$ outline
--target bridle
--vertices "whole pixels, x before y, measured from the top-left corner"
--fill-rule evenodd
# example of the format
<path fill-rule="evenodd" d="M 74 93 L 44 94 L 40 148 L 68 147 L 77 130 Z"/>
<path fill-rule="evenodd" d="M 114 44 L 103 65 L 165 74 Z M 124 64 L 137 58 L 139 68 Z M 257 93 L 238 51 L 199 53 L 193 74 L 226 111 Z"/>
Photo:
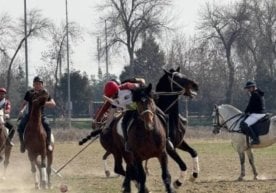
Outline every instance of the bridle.
<path fill-rule="evenodd" d="M 170 104 L 168 106 L 164 111 L 165 114 L 178 100 L 180 98 L 178 97 L 184 94 L 186 90 L 185 89 L 184 87 L 174 80 L 175 79 L 175 75 L 179 74 L 177 73 L 179 72 L 173 72 L 172 75 L 172 77 L 168 76 L 168 78 L 170 82 L 170 86 L 171 92 L 157 92 L 153 93 L 156 95 L 171 96 L 177 96 L 177 98 Z M 180 91 L 174 91 L 174 84 L 178 86 L 180 89 Z"/>
<path fill-rule="evenodd" d="M 222 123 L 220 123 L 220 117 L 223 118 L 223 117 L 219 112 L 218 107 L 216 106 L 214 111 L 215 111 L 213 122 L 214 130 L 215 131 L 219 132 L 221 128 L 226 128 L 227 130 L 227 125 L 226 125 L 228 122 L 241 115 L 243 113 L 238 113 L 232 116 L 226 120 Z M 232 128 L 237 124 L 239 119 L 233 123 L 228 129 L 229 131 L 233 130 L 230 128 Z"/>

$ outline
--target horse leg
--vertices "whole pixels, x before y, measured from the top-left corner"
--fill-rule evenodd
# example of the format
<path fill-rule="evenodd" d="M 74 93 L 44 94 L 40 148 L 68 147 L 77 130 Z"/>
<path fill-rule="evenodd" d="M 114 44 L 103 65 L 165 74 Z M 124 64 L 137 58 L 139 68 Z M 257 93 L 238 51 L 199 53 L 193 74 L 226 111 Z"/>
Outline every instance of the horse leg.
<path fill-rule="evenodd" d="M 41 155 L 41 164 L 40 169 L 41 181 L 41 185 L 43 189 L 46 189 L 47 182 L 47 178 L 46 165 L 46 157 L 45 155 Z"/>
<path fill-rule="evenodd" d="M 144 168 L 146 173 L 146 175 L 150 175 L 149 169 L 148 166 L 148 160 L 145 160 Z"/>
<path fill-rule="evenodd" d="M 9 164 L 9 160 L 11 152 L 11 148 L 13 147 L 9 146 L 6 146 L 5 148 L 5 152 L 4 167 L 4 173 L 2 179 L 6 179 L 6 171 Z"/>
<path fill-rule="evenodd" d="M 163 182 L 165 186 L 166 190 L 167 193 L 173 193 L 174 191 L 172 187 L 171 186 L 171 176 L 168 170 L 168 157 L 166 153 L 164 151 L 159 158 L 160 166 L 161 164 L 162 176 Z"/>
<path fill-rule="evenodd" d="M 31 171 L 33 175 L 35 183 L 35 189 L 40 189 L 40 183 L 39 182 L 40 180 L 37 174 L 36 169 L 36 163 L 35 159 L 30 159 L 31 167 Z"/>
<path fill-rule="evenodd" d="M 187 168 L 186 164 L 184 162 L 179 155 L 175 150 L 171 148 L 167 148 L 167 151 L 170 157 L 178 164 L 181 171 L 180 170 L 180 175 L 178 179 L 176 180 L 175 180 L 173 184 L 175 188 L 179 188 L 182 184 L 184 181 L 185 176 Z"/>
<path fill-rule="evenodd" d="M 131 164 L 127 164 L 126 167 L 126 173 L 122 186 L 122 193 L 131 193 L 131 183 L 130 185 L 131 180 L 131 176 L 137 175 L 135 173 L 135 169 L 133 165 Z"/>
<path fill-rule="evenodd" d="M 48 185 L 48 189 L 52 189 L 51 176 L 52 168 L 51 168 L 53 160 L 53 151 L 48 151 L 47 158 L 47 171 Z"/>
<path fill-rule="evenodd" d="M 106 151 L 102 158 L 104 167 L 104 169 L 106 177 L 110 177 L 110 172 L 108 168 L 109 168 L 107 163 L 107 159 L 108 157 L 111 153 L 107 151 Z"/>
<path fill-rule="evenodd" d="M 254 180 L 255 180 L 259 179 L 257 178 L 258 174 L 255 166 L 253 152 L 251 151 L 253 150 L 249 148 L 246 152 L 249 160 L 249 162 L 251 166 L 254 176 Z"/>
<path fill-rule="evenodd" d="M 243 151 L 239 151 L 238 154 L 239 154 L 240 162 L 241 172 L 239 178 L 236 180 L 241 181 L 242 181 L 244 176 L 245 176 L 245 153 Z"/>
<path fill-rule="evenodd" d="M 193 165 L 192 176 L 190 177 L 190 181 L 195 181 L 196 178 L 198 178 L 198 174 L 200 170 L 199 167 L 198 155 L 196 151 L 197 150 L 194 150 L 191 146 L 190 147 L 184 139 L 177 147 L 178 148 L 189 153 L 193 159 Z"/>
<path fill-rule="evenodd" d="M 122 163 L 123 165 L 123 161 L 122 156 L 121 154 L 118 154 L 114 155 L 114 162 L 115 160 L 114 168 L 114 172 L 120 175 L 125 176 L 126 174 L 125 170 L 124 169 Z"/>
<path fill-rule="evenodd" d="M 146 174 L 143 167 L 142 161 L 138 161 L 140 162 L 136 162 L 137 170 L 138 177 L 137 179 L 139 184 L 137 185 L 139 185 L 139 189 L 138 193 L 149 193 L 149 192 L 145 184 L 146 180 Z"/>

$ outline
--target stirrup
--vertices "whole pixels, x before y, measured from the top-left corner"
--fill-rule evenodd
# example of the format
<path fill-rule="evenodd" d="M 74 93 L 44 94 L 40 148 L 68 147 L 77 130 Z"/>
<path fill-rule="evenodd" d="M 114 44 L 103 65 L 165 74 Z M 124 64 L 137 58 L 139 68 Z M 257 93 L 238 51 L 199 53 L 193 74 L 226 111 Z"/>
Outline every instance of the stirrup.
<path fill-rule="evenodd" d="M 256 145 L 260 144 L 260 141 L 258 140 L 253 140 L 252 142 L 251 140 L 251 145 Z"/>

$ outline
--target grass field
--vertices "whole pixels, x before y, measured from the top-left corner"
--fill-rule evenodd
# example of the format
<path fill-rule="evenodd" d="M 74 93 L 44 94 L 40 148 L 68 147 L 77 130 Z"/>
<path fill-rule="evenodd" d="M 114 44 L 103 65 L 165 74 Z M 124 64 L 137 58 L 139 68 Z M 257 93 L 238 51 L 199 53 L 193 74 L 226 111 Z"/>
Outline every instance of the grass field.
<path fill-rule="evenodd" d="M 246 161 L 246 174 L 245 181 L 241 182 L 234 181 L 238 178 L 240 169 L 238 155 L 233 149 L 227 135 L 219 136 L 214 136 L 205 130 L 195 129 L 191 132 L 187 133 L 187 141 L 198 151 L 200 164 L 200 171 L 199 178 L 193 183 L 188 181 L 188 176 L 183 186 L 177 192 L 198 193 L 272 193 L 276 193 L 276 144 L 268 148 L 255 150 L 255 159 L 257 170 L 262 180 L 254 181 L 250 166 Z M 53 174 L 53 190 L 39 191 L 41 192 L 58 193 L 60 184 L 67 184 L 69 188 L 69 193 L 116 193 L 120 192 L 123 179 L 122 177 L 117 177 L 113 172 L 110 178 L 106 178 L 103 169 L 102 156 L 104 152 L 98 140 L 93 143 L 83 152 L 60 172 L 62 177 Z M 14 140 L 16 144 L 13 149 L 7 174 L 7 179 L 0 182 L 0 193 L 28 193 L 39 192 L 34 190 L 33 178 L 31 174 L 29 161 L 26 154 L 19 153 L 19 145 L 17 140 Z M 78 141 L 81 137 L 86 135 L 89 131 L 60 131 L 58 130 L 54 132 L 57 140 L 54 155 L 55 155 L 53 167 L 57 170 L 66 163 L 73 156 L 80 151 L 83 146 L 78 146 Z M 160 167 L 157 159 L 152 159 L 148 162 L 151 174 L 147 178 L 147 185 L 152 192 L 165 192 L 160 175 Z M 172 160 L 169 160 L 170 172 L 174 181 L 178 176 L 178 168 Z M 192 161 L 190 157 L 187 153 L 181 153 L 181 155 L 186 162 L 188 167 L 189 176 L 191 172 Z M 111 171 L 113 166 L 113 160 L 112 157 L 108 159 Z M 133 185 L 133 192 L 137 192 L 136 188 Z M 194 138 L 200 134 L 201 137 Z M 0 171 L 2 174 L 2 167 Z"/>

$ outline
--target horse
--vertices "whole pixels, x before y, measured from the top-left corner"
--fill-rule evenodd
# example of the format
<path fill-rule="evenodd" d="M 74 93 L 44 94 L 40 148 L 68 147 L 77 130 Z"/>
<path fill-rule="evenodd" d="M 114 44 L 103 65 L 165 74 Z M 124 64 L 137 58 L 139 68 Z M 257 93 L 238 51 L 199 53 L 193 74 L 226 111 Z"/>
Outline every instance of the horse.
<path fill-rule="evenodd" d="M 240 174 L 237 180 L 242 181 L 245 176 L 245 151 L 246 153 L 254 175 L 254 180 L 258 180 L 258 174 L 254 162 L 254 158 L 252 148 L 262 148 L 270 146 L 276 142 L 276 116 L 270 117 L 270 122 L 266 121 L 260 122 L 260 121 L 256 123 L 258 128 L 258 132 L 267 130 L 267 133 L 261 133 L 264 135 L 260 135 L 260 144 L 255 145 L 251 145 L 248 141 L 248 137 L 242 132 L 240 128 L 240 123 L 245 119 L 245 114 L 238 109 L 231 105 L 227 104 L 223 104 L 218 106 L 216 104 L 213 110 L 212 116 L 213 120 L 213 127 L 214 125 L 213 132 L 214 134 L 218 134 L 222 128 L 226 128 L 231 134 L 231 141 L 234 148 L 238 153 L 240 161 L 240 167 L 241 169 Z"/>
<path fill-rule="evenodd" d="M 46 90 L 41 90 L 33 93 L 32 98 L 32 105 L 29 118 L 25 130 L 24 135 L 24 139 L 25 147 L 28 152 L 28 157 L 30 161 L 31 165 L 31 170 L 34 176 L 35 182 L 35 188 L 38 189 L 42 188 L 44 189 L 51 188 L 51 167 L 53 160 L 53 150 L 50 152 L 46 146 L 46 133 L 43 127 L 41 117 L 41 110 L 48 99 L 49 95 Z M 39 177 L 36 172 L 37 168 L 39 171 Z M 40 159 L 37 158 L 40 156 Z"/>
<path fill-rule="evenodd" d="M 183 95 L 191 98 L 197 94 L 195 93 L 199 90 L 198 85 L 196 82 L 188 78 L 180 72 L 180 68 L 175 69 L 164 70 L 164 74 L 159 80 L 156 86 L 155 92 L 156 98 L 156 104 L 168 117 L 169 136 L 175 148 L 185 151 L 189 153 L 193 159 L 192 175 L 190 177 L 190 181 L 194 181 L 198 177 L 199 171 L 199 162 L 198 155 L 195 149 L 188 145 L 184 138 L 186 131 L 187 124 L 187 120 L 179 114 L 179 107 L 178 100 L 179 102 L 179 97 Z M 174 183 L 175 187 L 181 186 L 184 179 L 187 168 L 186 164 L 183 161 L 178 153 L 170 155 L 173 160 L 179 165 L 181 171 L 180 176 Z"/>
<path fill-rule="evenodd" d="M 165 74 L 161 77 L 156 87 L 156 92 L 154 92 L 155 97 L 157 98 L 156 101 L 157 106 L 169 116 L 170 127 L 176 129 L 173 129 L 172 136 L 170 136 L 173 143 L 176 148 L 183 150 L 189 153 L 193 159 L 193 171 L 190 180 L 193 181 L 198 177 L 199 170 L 198 157 L 197 152 L 193 148 L 188 145 L 184 138 L 185 133 L 185 129 L 187 125 L 187 120 L 179 114 L 178 104 L 179 96 L 183 95 L 191 98 L 195 95 L 198 90 L 198 85 L 194 81 L 189 79 L 180 72 L 180 68 L 175 69 L 177 70 L 171 69 L 168 71 L 164 70 Z M 118 155 L 118 151 L 109 151 L 107 150 L 111 148 L 105 148 L 107 151 L 103 156 L 104 166 L 106 176 L 110 175 L 107 164 L 107 157 L 112 153 L 115 159 L 114 170 L 116 174 L 125 175 L 125 172 L 123 168 L 120 164 L 122 163 L 122 156 L 120 152 Z M 178 180 L 177 178 L 174 182 L 175 189 L 181 186 L 184 180 L 187 167 L 183 160 L 176 151 L 172 151 L 168 150 L 169 155 L 179 166 L 181 171 Z M 85 138 L 80 141 L 80 144 L 82 144 L 93 137 L 101 133 L 101 128 L 98 128 Z M 112 149 L 116 147 L 112 145 L 113 141 L 109 140 L 109 145 Z M 105 136 L 109 139 L 111 134 Z M 147 160 L 146 162 L 145 167 L 147 171 Z M 105 135 L 101 136 L 102 139 Z"/>
<path fill-rule="evenodd" d="M 145 185 L 146 177 L 144 169 L 142 163 L 142 161 L 155 157 L 159 160 L 162 172 L 162 176 L 163 182 L 168 193 L 175 192 L 171 186 L 171 176 L 168 170 L 168 156 L 166 150 L 167 137 L 166 134 L 166 125 L 162 122 L 157 114 L 157 108 L 151 94 L 152 85 L 150 83 L 149 86 L 145 88 L 139 88 L 133 91 L 133 102 L 135 102 L 137 107 L 136 114 L 132 120 L 128 127 L 128 143 L 131 150 L 129 159 L 126 160 L 126 174 L 125 179 L 123 183 L 123 188 L 125 192 L 130 192 L 130 184 L 131 176 L 137 175 L 137 180 L 139 189 L 139 193 L 144 193 L 148 191 Z"/>
<path fill-rule="evenodd" d="M 5 113 L 4 115 L 4 110 L 2 107 L 0 110 L 0 162 L 2 162 L 4 158 L 4 171 L 2 179 L 5 179 L 6 177 L 6 171 L 9 164 L 9 160 L 12 148 L 12 147 L 8 142 L 8 129 L 4 126 L 5 122 L 5 117 L 4 119 Z"/>

